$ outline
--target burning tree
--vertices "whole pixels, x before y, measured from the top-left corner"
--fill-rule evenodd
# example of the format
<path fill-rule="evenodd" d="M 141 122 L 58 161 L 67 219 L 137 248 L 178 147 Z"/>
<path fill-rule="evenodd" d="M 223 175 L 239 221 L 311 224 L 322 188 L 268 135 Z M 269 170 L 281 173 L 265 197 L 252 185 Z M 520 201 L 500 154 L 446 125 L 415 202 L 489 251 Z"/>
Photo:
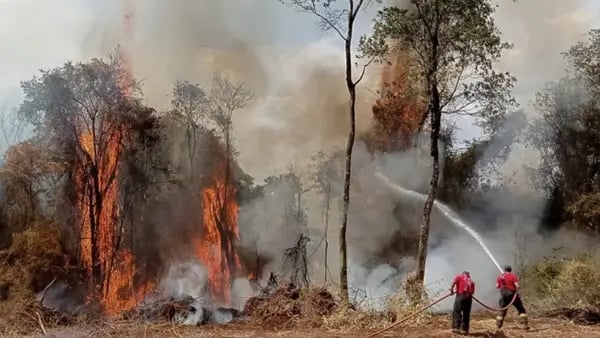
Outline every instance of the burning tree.
<path fill-rule="evenodd" d="M 208 116 L 216 126 L 216 134 L 221 137 L 223 151 L 214 152 L 213 159 L 216 163 L 211 170 L 210 179 L 205 181 L 201 196 L 203 231 L 202 237 L 196 240 L 195 246 L 197 255 L 207 269 L 210 288 L 213 296 L 216 300 L 228 305 L 231 300 L 230 292 L 232 280 L 241 268 L 240 261 L 234 242 L 239 239 L 237 190 L 234 173 L 235 163 L 235 148 L 233 144 L 233 113 L 247 106 L 253 98 L 253 93 L 242 83 L 235 83 L 220 74 L 215 73 L 209 99 L 202 102 L 208 110 Z M 198 125 L 197 119 L 187 121 L 193 125 Z"/>
<path fill-rule="evenodd" d="M 472 0 L 465 1 L 461 0 L 412 0 L 409 8 L 404 9 L 393 6 L 384 8 L 378 14 L 372 37 L 361 42 L 361 50 L 369 56 L 386 55 L 389 51 L 388 41 L 392 40 L 415 61 L 412 71 L 420 86 L 425 89 L 428 106 L 422 119 L 423 123 L 430 117 L 430 144 L 432 160 L 432 175 L 427 199 L 424 207 L 419 241 L 417 281 L 422 284 L 424 279 L 429 233 L 430 217 L 436 195 L 440 173 L 438 144 L 443 114 L 460 114 L 479 117 L 484 121 L 484 129 L 488 131 L 493 130 L 506 111 L 514 102 L 509 92 L 514 80 L 508 73 L 499 73 L 494 70 L 494 64 L 510 45 L 502 41 L 493 18 L 494 6 L 490 1 Z"/>
<path fill-rule="evenodd" d="M 383 69 L 381 87 L 378 93 L 379 97 L 372 109 L 373 117 L 373 127 L 366 136 L 366 142 L 370 148 L 385 152 L 392 151 L 405 150 L 412 145 L 413 138 L 422 126 L 423 112 L 426 106 L 422 98 L 423 94 L 421 88 L 416 88 L 410 80 L 411 59 L 401 50 L 397 50 L 393 60 Z"/>
<path fill-rule="evenodd" d="M 141 91 L 120 56 L 111 55 L 108 60 L 94 59 L 89 63 L 67 63 L 63 67 L 41 72 L 41 77 L 22 83 L 25 99 L 19 113 L 33 123 L 39 136 L 43 138 L 52 146 L 51 150 L 69 164 L 67 171 L 68 178 L 64 183 L 74 197 L 75 226 L 80 239 L 78 245 L 80 262 L 87 272 L 90 292 L 98 299 L 107 313 L 113 314 L 135 306 L 137 289 L 134 284 L 135 264 L 128 240 L 130 233 L 125 225 L 122 206 L 125 197 L 121 190 L 125 157 L 135 149 L 132 145 L 146 139 L 146 133 L 154 127 L 152 110 L 143 107 L 135 97 Z"/>

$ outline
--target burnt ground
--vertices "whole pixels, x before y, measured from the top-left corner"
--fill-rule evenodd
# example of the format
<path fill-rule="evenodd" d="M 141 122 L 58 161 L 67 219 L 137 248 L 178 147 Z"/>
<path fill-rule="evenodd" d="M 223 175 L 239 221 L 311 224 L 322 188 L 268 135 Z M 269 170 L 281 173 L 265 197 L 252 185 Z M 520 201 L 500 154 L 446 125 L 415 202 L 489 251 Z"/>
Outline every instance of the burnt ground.
<path fill-rule="evenodd" d="M 81 325 L 48 330 L 46 337 L 65 338 L 94 337 L 237 337 L 296 337 L 300 338 L 319 337 L 327 338 L 342 337 L 363 338 L 376 330 L 332 331 L 324 329 L 286 329 L 274 331 L 264 329 L 258 325 L 249 323 L 240 323 L 224 325 L 208 325 L 200 327 L 192 327 L 176 326 L 168 324 L 144 324 L 133 322 L 113 322 L 100 325 Z M 473 316 L 470 337 L 487 337 L 491 338 L 512 337 L 516 338 L 543 337 L 562 337 L 566 338 L 575 337 L 579 338 L 600 337 L 600 325 L 586 326 L 578 325 L 561 318 L 531 317 L 531 331 L 525 331 L 519 328 L 514 317 L 509 315 L 505 327 L 501 332 L 496 332 L 493 316 L 480 313 Z M 400 337 L 415 338 L 436 337 L 441 338 L 461 337 L 450 333 L 449 327 L 450 317 L 444 315 L 424 319 L 421 325 L 411 327 L 395 328 L 384 333 L 377 337 Z M 45 337 L 40 333 L 27 336 L 28 337 Z"/>

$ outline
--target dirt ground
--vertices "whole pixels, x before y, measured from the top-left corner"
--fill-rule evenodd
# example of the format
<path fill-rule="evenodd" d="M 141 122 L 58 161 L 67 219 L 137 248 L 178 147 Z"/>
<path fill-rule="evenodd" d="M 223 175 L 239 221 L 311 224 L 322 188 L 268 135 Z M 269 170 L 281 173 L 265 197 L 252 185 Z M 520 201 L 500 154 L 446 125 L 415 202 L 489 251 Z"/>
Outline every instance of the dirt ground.
<path fill-rule="evenodd" d="M 275 331 L 266 331 L 259 326 L 247 323 L 241 323 L 225 325 L 208 325 L 200 327 L 186 327 L 167 324 L 144 324 L 128 322 L 114 322 L 101 325 L 87 326 L 77 326 L 48 330 L 46 337 L 41 333 L 26 336 L 33 338 L 41 337 L 64 338 L 95 337 L 229 337 L 233 338 L 260 337 L 295 337 L 299 338 L 320 337 L 327 338 L 340 337 L 363 338 L 376 330 L 365 330 L 350 332 L 335 332 L 319 329 L 287 329 Z M 496 332 L 494 319 L 488 315 L 478 314 L 472 320 L 470 337 L 507 337 L 522 338 L 537 337 L 586 338 L 600 337 L 600 326 L 579 326 L 562 319 L 541 318 L 531 317 L 531 331 L 520 330 L 514 317 L 508 318 L 505 327 L 501 332 Z M 394 328 L 377 337 L 401 337 L 414 338 L 437 337 L 461 337 L 452 334 L 449 329 L 449 316 L 437 316 L 427 319 L 421 326 Z"/>

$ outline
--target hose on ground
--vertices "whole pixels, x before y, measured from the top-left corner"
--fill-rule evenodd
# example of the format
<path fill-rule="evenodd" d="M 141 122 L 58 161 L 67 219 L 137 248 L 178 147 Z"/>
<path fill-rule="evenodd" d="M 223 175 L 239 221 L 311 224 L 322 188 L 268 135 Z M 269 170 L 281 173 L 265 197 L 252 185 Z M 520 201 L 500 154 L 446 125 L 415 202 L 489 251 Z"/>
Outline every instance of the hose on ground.
<path fill-rule="evenodd" d="M 453 293 L 449 293 L 439 298 L 433 302 L 407 316 L 401 320 L 399 320 L 384 328 L 369 335 L 363 338 L 371 338 L 391 329 L 396 326 L 400 325 L 400 324 L 405 322 L 426 310 L 431 307 L 435 305 L 449 297 L 453 295 Z"/>
<path fill-rule="evenodd" d="M 419 314 L 449 297 L 455 294 L 453 293 L 449 293 L 439 298 L 433 302 L 407 316 L 401 320 L 397 321 L 394 323 L 388 326 L 363 338 L 371 338 L 376 336 L 397 326 L 405 322 Z M 495 308 L 487 305 L 482 302 L 473 295 L 473 299 L 479 304 L 485 308 L 492 311 L 496 311 L 500 312 L 506 310 L 513 304 L 519 294 L 515 293 L 512 299 L 509 304 L 502 308 Z"/>
<path fill-rule="evenodd" d="M 473 297 L 474 300 L 479 304 L 485 308 L 492 311 L 496 311 L 501 312 L 507 310 L 514 302 L 518 296 L 518 292 L 517 294 L 516 291 L 512 299 L 509 304 L 502 308 L 496 308 L 488 306 L 482 302 L 474 296 Z"/>

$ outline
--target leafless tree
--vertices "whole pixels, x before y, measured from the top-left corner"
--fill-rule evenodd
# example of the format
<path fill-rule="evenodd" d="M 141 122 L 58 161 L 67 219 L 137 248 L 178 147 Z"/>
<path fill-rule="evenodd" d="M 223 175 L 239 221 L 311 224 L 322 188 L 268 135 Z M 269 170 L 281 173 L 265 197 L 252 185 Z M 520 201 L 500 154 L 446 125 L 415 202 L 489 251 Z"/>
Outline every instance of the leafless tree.
<path fill-rule="evenodd" d="M 206 94 L 198 84 L 193 84 L 186 81 L 177 81 L 173 89 L 172 109 L 171 113 L 176 119 L 182 123 L 185 129 L 189 164 L 190 168 L 189 173 L 190 180 L 196 176 L 195 165 L 196 157 L 201 131 L 206 128 L 209 121 L 209 112 L 210 104 L 209 99 Z"/>
<path fill-rule="evenodd" d="M 4 105 L 0 110 L 0 131 L 2 134 L 2 140 L 4 144 L 4 150 L 6 150 L 17 143 L 23 140 L 26 123 L 23 119 L 18 118 L 17 112 L 16 108 L 11 109 Z"/>
<path fill-rule="evenodd" d="M 356 96 L 356 88 L 363 78 L 367 67 L 372 63 L 374 57 L 364 64 L 356 77 L 354 73 L 355 66 L 352 49 L 354 38 L 354 27 L 358 16 L 361 12 L 371 1 L 367 0 L 280 0 L 280 2 L 291 6 L 299 11 L 313 15 L 317 17 L 319 27 L 325 31 L 334 31 L 344 43 L 345 69 L 345 80 L 349 98 L 348 112 L 350 123 L 345 155 L 345 167 L 344 188 L 342 210 L 342 217 L 339 236 L 340 254 L 340 282 L 342 301 L 348 303 L 349 298 L 348 293 L 347 241 L 346 234 L 350 194 L 351 162 L 355 136 Z"/>

